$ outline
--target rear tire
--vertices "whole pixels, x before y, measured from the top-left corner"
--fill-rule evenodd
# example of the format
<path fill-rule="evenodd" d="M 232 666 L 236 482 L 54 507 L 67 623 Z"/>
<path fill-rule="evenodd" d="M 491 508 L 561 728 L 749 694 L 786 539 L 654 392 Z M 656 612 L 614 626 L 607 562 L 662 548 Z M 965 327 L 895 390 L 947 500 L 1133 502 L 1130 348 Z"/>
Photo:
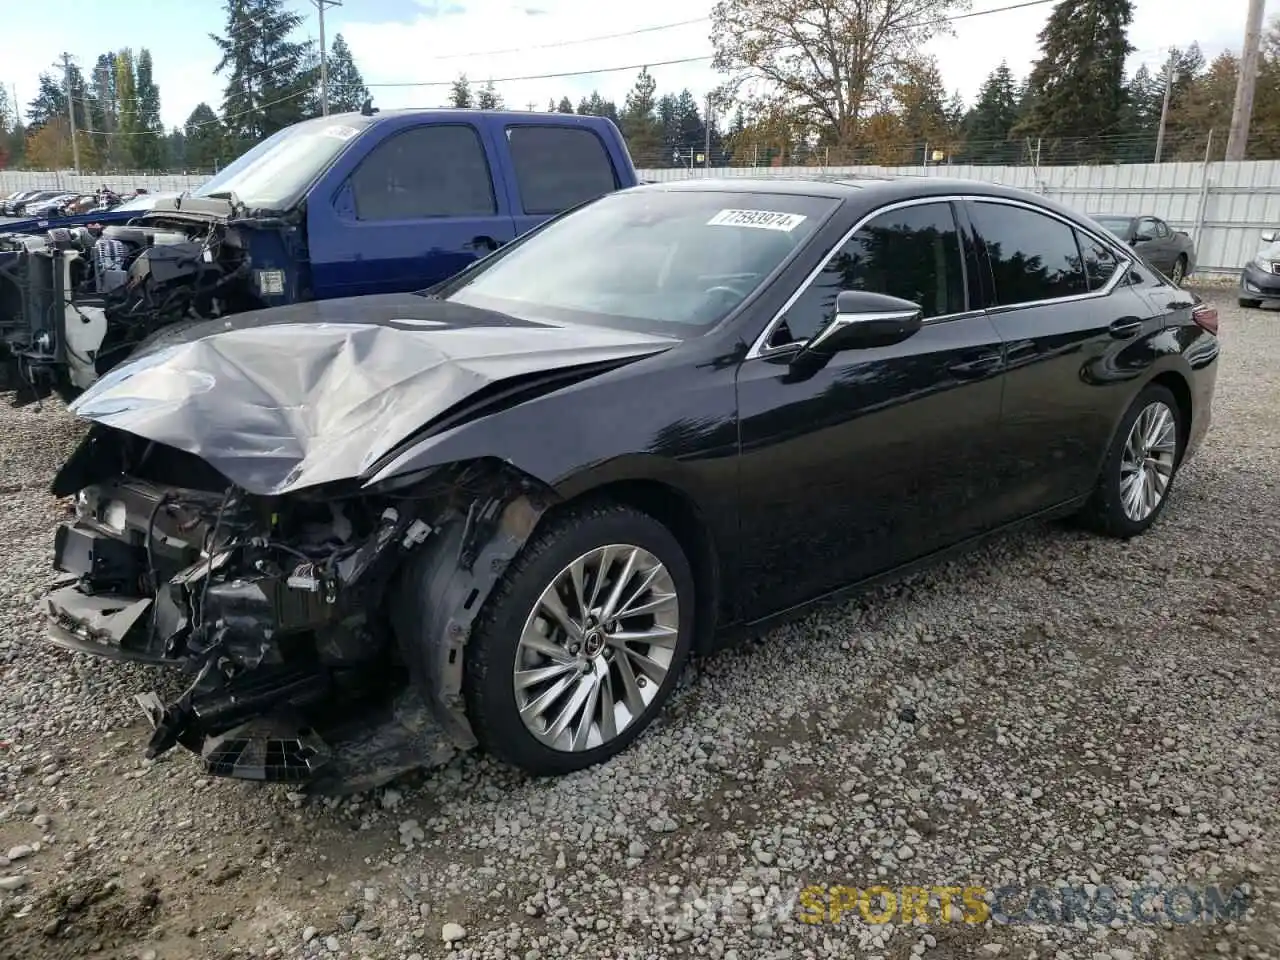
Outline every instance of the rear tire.
<path fill-rule="evenodd" d="M 1257 299 L 1251 299 L 1242 297 L 1238 299 L 1238 306 L 1245 308 L 1259 308 L 1261 304 L 1261 301 Z"/>
<path fill-rule="evenodd" d="M 671 693 L 690 650 L 695 624 L 694 581 L 690 565 L 675 536 L 654 518 L 627 506 L 594 502 L 557 515 L 535 533 L 486 602 L 467 645 L 463 685 L 469 720 L 482 748 L 535 775 L 560 775 L 596 764 L 619 754 L 651 723 Z M 626 608 L 645 610 L 627 617 Z"/>
<path fill-rule="evenodd" d="M 1185 282 L 1188 263 L 1187 255 L 1179 255 L 1173 266 L 1173 271 L 1170 278 L 1174 286 L 1181 288 Z"/>
<path fill-rule="evenodd" d="M 1181 459 L 1189 426 L 1171 391 L 1162 385 L 1151 384 L 1139 393 L 1121 420 L 1109 447 L 1094 492 L 1078 518 L 1083 526 L 1103 535 L 1124 539 L 1142 534 L 1158 519 L 1167 504 Z"/>

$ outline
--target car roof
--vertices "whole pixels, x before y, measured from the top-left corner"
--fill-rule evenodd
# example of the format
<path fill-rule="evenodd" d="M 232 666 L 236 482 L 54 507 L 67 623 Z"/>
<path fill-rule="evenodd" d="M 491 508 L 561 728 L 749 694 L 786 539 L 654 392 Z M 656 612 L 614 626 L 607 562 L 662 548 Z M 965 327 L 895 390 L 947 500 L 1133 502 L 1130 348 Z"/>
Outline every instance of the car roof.
<path fill-rule="evenodd" d="M 934 176 L 888 175 L 816 175 L 777 177 L 759 176 L 699 177 L 645 184 L 631 190 L 687 192 L 730 192 L 805 195 L 855 202 L 859 205 L 876 205 L 921 197 L 963 195 L 1028 200 L 1055 211 L 1066 210 L 1060 204 L 1041 195 L 993 182 Z"/>

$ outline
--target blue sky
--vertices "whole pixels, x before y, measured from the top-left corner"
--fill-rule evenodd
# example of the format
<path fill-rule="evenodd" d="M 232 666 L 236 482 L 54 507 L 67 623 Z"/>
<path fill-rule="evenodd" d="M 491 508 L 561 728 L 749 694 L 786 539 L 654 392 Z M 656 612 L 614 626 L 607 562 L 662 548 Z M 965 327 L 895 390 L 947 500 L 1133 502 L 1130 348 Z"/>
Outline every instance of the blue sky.
<path fill-rule="evenodd" d="M 706 17 L 714 0 L 423 0 L 346 0 L 326 13 L 327 34 L 343 32 L 369 85 L 423 83 L 437 85 L 373 87 L 376 104 L 386 107 L 440 105 L 447 97 L 447 83 L 461 71 L 479 83 L 493 77 L 508 106 L 544 108 L 549 96 L 579 98 L 594 89 L 620 102 L 635 79 L 633 69 L 570 77 L 516 81 L 502 78 L 597 70 L 711 55 L 706 21 L 616 39 L 564 44 L 569 41 Z M 73 0 L 52 17 L 49 4 L 25 0 L 0 0 L 0 81 L 25 105 L 35 93 L 38 76 L 64 49 L 89 68 L 99 53 L 125 46 L 151 48 L 166 126 L 180 124 L 200 100 L 219 106 L 223 79 L 211 73 L 219 54 L 207 34 L 220 31 L 225 21 L 219 0 Z M 1018 75 L 1024 75 L 1036 53 L 1036 36 L 1052 7 L 1041 5 L 958 21 L 955 35 L 934 40 L 928 50 L 938 57 L 946 83 L 971 100 L 984 77 L 1003 56 Z M 1210 57 L 1227 48 L 1239 49 L 1248 0 L 1214 0 L 1211 16 L 1203 0 L 1137 0 L 1131 41 L 1138 49 L 1130 65 L 1162 62 L 1168 47 L 1198 40 Z M 718 82 L 707 60 L 692 63 L 650 67 L 661 93 L 687 86 L 699 97 Z M 308 18 L 303 32 L 317 32 L 315 9 L 305 0 L 289 0 L 288 5 Z M 972 11 L 1008 6 L 1017 0 L 972 0 Z M 1268 14 L 1280 12 L 1280 0 L 1270 0 Z"/>

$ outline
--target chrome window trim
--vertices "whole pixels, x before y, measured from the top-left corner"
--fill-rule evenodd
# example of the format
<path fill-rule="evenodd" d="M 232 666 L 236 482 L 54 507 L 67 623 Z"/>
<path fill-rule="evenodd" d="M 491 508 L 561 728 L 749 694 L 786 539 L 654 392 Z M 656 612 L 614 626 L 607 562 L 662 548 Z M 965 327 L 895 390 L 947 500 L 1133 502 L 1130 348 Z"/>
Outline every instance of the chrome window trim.
<path fill-rule="evenodd" d="M 991 203 L 1017 207 L 1052 218 L 1098 243 L 1116 255 L 1120 263 L 1106 285 L 1098 290 L 1062 297 L 981 308 L 971 308 L 960 312 L 927 318 L 922 322 L 927 325 L 985 313 L 1003 312 L 1034 306 L 1059 304 L 1099 298 L 1110 295 L 1130 271 L 1138 266 L 1135 258 L 1115 244 L 1104 239 L 1092 230 L 1050 209 L 1013 198 L 976 194 L 949 194 L 896 201 L 877 208 L 861 218 L 837 241 L 819 263 L 788 298 L 752 344 L 743 360 L 749 360 L 791 350 L 808 345 L 809 339 L 795 341 L 772 347 L 767 345 L 770 336 L 794 304 L 824 270 L 839 251 L 866 224 L 877 217 L 895 210 L 924 204 L 966 202 Z"/>

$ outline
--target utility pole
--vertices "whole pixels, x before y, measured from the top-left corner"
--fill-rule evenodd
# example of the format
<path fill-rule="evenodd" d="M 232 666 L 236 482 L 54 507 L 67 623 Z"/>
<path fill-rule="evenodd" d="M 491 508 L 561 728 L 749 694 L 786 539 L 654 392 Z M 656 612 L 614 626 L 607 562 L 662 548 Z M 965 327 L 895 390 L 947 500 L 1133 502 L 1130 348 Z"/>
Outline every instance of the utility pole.
<path fill-rule="evenodd" d="M 711 128 L 713 120 L 712 115 L 712 96 L 709 92 L 706 99 L 706 104 L 704 130 L 704 168 L 709 169 L 711 165 Z"/>
<path fill-rule="evenodd" d="M 63 52 L 61 58 L 64 74 L 64 81 L 68 103 L 68 109 L 73 157 L 73 164 L 76 175 L 80 175 L 80 166 L 75 115 L 75 100 L 70 77 L 70 67 L 73 59 L 69 53 Z"/>
<path fill-rule="evenodd" d="M 1260 38 L 1266 0 L 1250 0 L 1246 26 L 1246 30 L 1231 124 L 1228 139 L 1225 159 L 1229 161 L 1243 160 L 1245 156 L 1259 66 Z"/>
<path fill-rule="evenodd" d="M 1162 152 L 1173 84 L 1179 79 L 1175 69 L 1176 64 L 1174 52 L 1171 50 L 1166 72 L 1166 82 L 1164 91 L 1154 158 L 1155 163 L 1161 163 Z"/>
<path fill-rule="evenodd" d="M 328 116 L 329 112 L 328 79 L 327 68 L 327 53 L 324 16 L 326 8 L 342 6 L 342 0 L 311 0 L 312 4 L 318 9 L 319 31 L 320 57 L 321 96 L 322 115 Z"/>

